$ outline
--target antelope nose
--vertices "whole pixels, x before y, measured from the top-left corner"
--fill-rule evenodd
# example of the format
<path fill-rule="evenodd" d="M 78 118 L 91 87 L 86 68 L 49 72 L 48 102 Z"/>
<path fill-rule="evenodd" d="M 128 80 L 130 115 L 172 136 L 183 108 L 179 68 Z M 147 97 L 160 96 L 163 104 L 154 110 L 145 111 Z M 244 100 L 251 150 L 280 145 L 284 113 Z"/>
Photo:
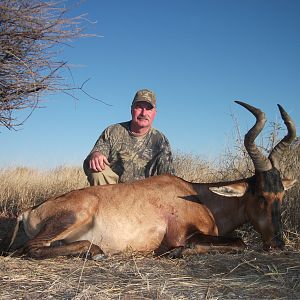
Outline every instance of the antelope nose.
<path fill-rule="evenodd" d="M 266 242 L 263 246 L 263 250 L 266 251 L 271 251 L 272 249 L 274 250 L 278 249 L 276 250 L 283 250 L 285 246 L 285 242 L 282 240 L 278 240 L 280 239 L 273 241 L 271 244 L 267 243 Z"/>

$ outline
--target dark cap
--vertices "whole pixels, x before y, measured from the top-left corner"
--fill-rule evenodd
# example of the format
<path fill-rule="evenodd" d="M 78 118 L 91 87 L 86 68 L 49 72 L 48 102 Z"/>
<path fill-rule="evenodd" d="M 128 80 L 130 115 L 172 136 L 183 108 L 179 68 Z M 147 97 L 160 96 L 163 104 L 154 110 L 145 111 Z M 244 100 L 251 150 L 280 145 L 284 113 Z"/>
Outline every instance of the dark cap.
<path fill-rule="evenodd" d="M 134 98 L 132 102 L 132 107 L 133 107 L 135 103 L 140 102 L 146 102 L 150 104 L 155 108 L 156 106 L 156 98 L 155 94 L 151 91 L 147 89 L 144 89 L 137 91 Z"/>

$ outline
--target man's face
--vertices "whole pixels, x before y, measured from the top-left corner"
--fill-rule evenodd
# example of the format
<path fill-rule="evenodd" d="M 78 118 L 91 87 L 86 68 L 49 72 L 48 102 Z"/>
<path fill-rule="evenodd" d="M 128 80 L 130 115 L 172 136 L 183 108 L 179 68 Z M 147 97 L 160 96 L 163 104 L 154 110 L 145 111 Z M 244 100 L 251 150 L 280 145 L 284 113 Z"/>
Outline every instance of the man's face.
<path fill-rule="evenodd" d="M 131 111 L 132 115 L 132 122 L 137 126 L 141 128 L 150 127 L 151 127 L 152 124 L 156 114 L 156 110 L 152 105 L 147 102 L 141 101 L 143 102 L 139 102 L 135 103 Z"/>

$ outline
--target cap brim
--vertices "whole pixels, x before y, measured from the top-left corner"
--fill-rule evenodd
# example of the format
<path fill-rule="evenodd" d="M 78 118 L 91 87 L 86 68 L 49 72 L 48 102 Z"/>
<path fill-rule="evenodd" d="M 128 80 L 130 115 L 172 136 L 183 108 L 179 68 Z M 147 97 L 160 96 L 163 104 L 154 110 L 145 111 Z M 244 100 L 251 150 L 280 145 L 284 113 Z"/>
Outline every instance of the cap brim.
<path fill-rule="evenodd" d="M 155 105 L 153 105 L 153 103 L 148 100 L 144 99 L 137 99 L 139 100 L 135 100 L 132 104 L 133 107 L 136 103 L 143 102 L 149 103 L 152 107 L 155 107 Z"/>

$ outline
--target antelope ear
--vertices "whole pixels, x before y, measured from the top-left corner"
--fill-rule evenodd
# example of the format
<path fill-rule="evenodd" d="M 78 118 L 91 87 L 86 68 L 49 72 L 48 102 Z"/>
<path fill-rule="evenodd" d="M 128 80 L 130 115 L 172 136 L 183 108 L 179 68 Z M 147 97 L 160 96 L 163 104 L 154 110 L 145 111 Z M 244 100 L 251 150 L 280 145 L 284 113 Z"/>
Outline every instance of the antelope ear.
<path fill-rule="evenodd" d="M 284 190 L 287 190 L 293 187 L 297 181 L 296 179 L 283 179 L 282 181 L 284 188 Z"/>
<path fill-rule="evenodd" d="M 238 183 L 230 184 L 226 185 L 217 187 L 209 187 L 209 190 L 214 193 L 222 196 L 229 197 L 240 197 L 244 195 L 248 188 L 248 184 L 244 182 L 240 182 L 242 183 Z"/>

